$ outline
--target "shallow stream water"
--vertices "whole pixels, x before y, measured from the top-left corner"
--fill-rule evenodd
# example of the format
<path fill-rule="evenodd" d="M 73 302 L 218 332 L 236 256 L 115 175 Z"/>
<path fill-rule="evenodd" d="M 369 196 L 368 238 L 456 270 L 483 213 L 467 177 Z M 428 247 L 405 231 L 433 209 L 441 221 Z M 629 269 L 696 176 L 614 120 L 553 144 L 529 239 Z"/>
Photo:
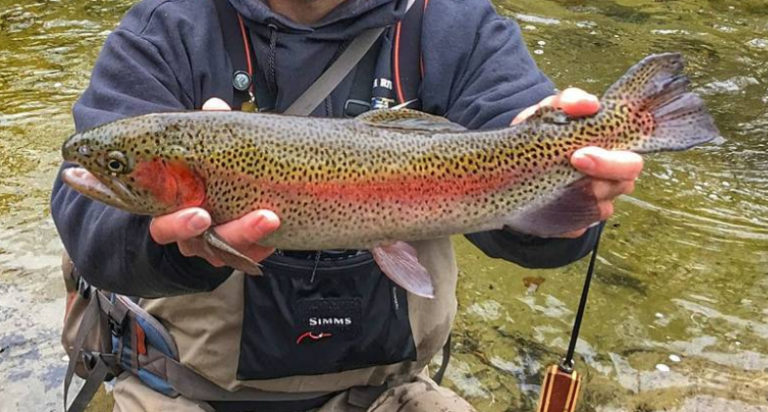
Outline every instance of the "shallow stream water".
<path fill-rule="evenodd" d="M 499 12 L 517 19 L 537 62 L 561 87 L 578 86 L 598 94 L 635 62 L 652 52 L 683 51 L 695 89 L 703 95 L 722 132 L 725 141 L 686 152 L 650 155 L 635 193 L 617 202 L 617 213 L 606 229 L 577 353 L 577 369 L 586 374 L 580 411 L 768 411 L 768 124 L 768 3 L 764 0 L 626 0 L 608 1 L 566 0 L 496 1 Z M 72 132 L 70 106 L 87 84 L 90 68 L 104 39 L 132 2 L 125 0 L 0 2 L 0 411 L 59 410 L 65 360 L 58 339 L 64 302 L 58 264 L 61 247 L 49 216 L 48 193 L 59 162 L 59 145 Z M 563 356 L 586 268 L 586 260 L 558 270 L 533 271 L 482 256 L 463 239 L 455 239 L 461 270 L 459 289 L 460 312 L 454 334 L 454 354 L 445 381 L 482 411 L 532 410 L 537 399 L 542 368 Z"/>

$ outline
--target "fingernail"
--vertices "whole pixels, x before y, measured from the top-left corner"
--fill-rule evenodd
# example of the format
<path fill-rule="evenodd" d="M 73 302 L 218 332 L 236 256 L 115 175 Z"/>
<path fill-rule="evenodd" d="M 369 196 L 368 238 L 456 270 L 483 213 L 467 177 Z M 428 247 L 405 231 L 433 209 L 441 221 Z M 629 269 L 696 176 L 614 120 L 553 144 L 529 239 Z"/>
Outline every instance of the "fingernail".
<path fill-rule="evenodd" d="M 260 214 L 255 217 L 251 223 L 251 228 L 256 229 L 261 229 L 261 226 L 265 219 L 263 215 Z"/>
<path fill-rule="evenodd" d="M 595 165 L 595 161 L 589 155 L 582 153 L 576 153 L 573 157 L 573 161 L 578 168 L 583 171 L 590 171 L 594 169 Z"/>
<path fill-rule="evenodd" d="M 206 230 L 210 223 L 208 217 L 202 213 L 198 212 L 194 212 L 188 221 L 188 227 L 192 230 L 196 232 Z"/>

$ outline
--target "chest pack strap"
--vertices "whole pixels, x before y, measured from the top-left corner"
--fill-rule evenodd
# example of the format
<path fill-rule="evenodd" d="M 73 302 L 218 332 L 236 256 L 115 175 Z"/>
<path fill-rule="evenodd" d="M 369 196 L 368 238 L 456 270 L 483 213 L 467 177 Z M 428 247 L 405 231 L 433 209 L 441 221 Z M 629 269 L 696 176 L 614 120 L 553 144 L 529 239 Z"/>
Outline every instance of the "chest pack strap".
<path fill-rule="evenodd" d="M 385 30 L 385 28 L 375 28 L 366 30 L 356 37 L 326 71 L 295 101 L 291 105 L 284 113 L 290 115 L 308 115 L 330 94 L 343 79 L 359 62 Z"/>
<path fill-rule="evenodd" d="M 98 299 L 91 298 L 84 313 L 80 328 L 77 332 L 74 344 L 76 356 L 71 355 L 65 375 L 63 400 L 64 404 L 64 410 L 68 412 L 79 412 L 84 410 L 108 375 L 115 370 L 115 360 L 113 354 L 89 353 L 83 349 L 88 336 L 103 318 Z M 78 356 L 83 356 L 83 363 L 89 366 L 88 374 L 85 378 L 85 383 L 76 396 L 71 405 L 68 405 L 69 390 L 75 371 L 76 364 L 79 360 Z"/>

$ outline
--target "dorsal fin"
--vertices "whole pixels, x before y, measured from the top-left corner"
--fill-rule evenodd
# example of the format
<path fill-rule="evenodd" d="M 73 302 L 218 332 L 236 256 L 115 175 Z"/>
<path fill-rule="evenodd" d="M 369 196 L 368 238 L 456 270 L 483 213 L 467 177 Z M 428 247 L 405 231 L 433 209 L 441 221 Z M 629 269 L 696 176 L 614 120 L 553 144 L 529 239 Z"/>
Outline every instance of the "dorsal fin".
<path fill-rule="evenodd" d="M 467 130 L 466 128 L 441 117 L 414 110 L 406 109 L 380 109 L 366 112 L 356 117 L 355 119 L 374 127 L 382 127 L 409 130 L 416 130 L 432 132 L 462 132 Z"/>

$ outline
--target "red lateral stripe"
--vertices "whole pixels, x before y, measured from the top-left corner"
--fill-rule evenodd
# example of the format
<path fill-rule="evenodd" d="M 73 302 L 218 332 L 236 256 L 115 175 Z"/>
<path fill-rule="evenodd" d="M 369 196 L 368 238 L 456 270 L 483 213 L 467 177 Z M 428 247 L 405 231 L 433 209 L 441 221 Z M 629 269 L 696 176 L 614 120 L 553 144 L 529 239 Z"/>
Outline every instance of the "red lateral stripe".
<path fill-rule="evenodd" d="M 394 69 L 395 85 L 397 96 L 399 103 L 404 103 L 405 99 L 404 94 L 402 88 L 400 74 L 400 36 L 401 32 L 402 20 L 396 24 L 395 29 L 394 56 Z"/>
<path fill-rule="evenodd" d="M 375 181 L 336 181 L 314 182 L 295 181 L 291 182 L 275 182 L 268 180 L 252 179 L 253 185 L 268 193 L 289 193 L 296 196 L 306 196 L 321 201 L 342 201 L 366 204 L 394 200 L 407 204 L 428 202 L 449 201 L 475 195 L 483 195 L 496 192 L 512 186 L 520 180 L 518 176 L 506 172 L 484 175 L 471 175 L 455 177 L 395 176 Z"/>

